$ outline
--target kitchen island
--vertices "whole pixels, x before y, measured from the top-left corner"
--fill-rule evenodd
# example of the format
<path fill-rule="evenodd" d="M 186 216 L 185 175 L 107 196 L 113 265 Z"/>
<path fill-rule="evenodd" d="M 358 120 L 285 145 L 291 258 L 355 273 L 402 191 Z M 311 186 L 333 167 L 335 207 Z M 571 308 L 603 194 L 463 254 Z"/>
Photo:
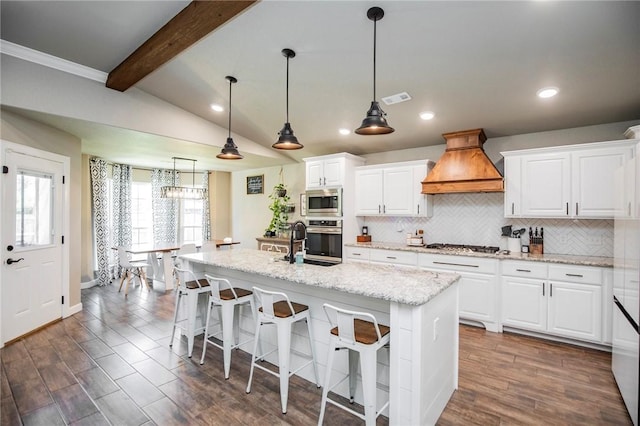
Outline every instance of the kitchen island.
<path fill-rule="evenodd" d="M 320 380 L 324 379 L 330 327 L 322 308 L 323 303 L 329 303 L 349 309 L 367 311 L 375 315 L 379 322 L 391 326 L 391 342 L 389 352 L 381 351 L 378 358 L 379 402 L 389 397 L 390 405 L 387 413 L 391 424 L 434 424 L 457 386 L 458 368 L 458 327 L 457 274 L 435 272 L 391 266 L 353 264 L 340 264 L 328 267 L 290 264 L 282 260 L 281 255 L 248 249 L 182 255 L 197 276 L 207 273 L 229 279 L 235 286 L 249 289 L 253 286 L 286 292 L 293 301 L 310 306 Z M 299 352 L 309 353 L 305 329 L 293 330 L 292 347 Z M 347 373 L 347 354 L 336 358 L 334 371 Z M 241 318 L 241 328 L 252 332 L 254 325 L 248 313 Z M 313 370 L 310 366 L 296 373 L 314 383 Z M 275 334 L 264 333 L 266 346 L 273 345 L 276 340 Z M 341 395 L 348 396 L 347 382 L 334 389 Z M 361 391 L 357 390 L 356 401 L 362 403 Z M 296 355 L 292 353 L 292 369 L 295 369 Z M 276 364 L 276 358 L 266 358 Z"/>

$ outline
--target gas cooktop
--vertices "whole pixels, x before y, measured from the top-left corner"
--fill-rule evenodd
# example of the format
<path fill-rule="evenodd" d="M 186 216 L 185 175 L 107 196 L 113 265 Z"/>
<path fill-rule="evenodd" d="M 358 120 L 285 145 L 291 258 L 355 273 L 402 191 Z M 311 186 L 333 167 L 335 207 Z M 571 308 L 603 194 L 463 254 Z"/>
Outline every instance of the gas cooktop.
<path fill-rule="evenodd" d="M 468 245 L 458 244 L 436 243 L 426 245 L 426 248 L 435 249 L 452 252 L 461 253 L 497 253 L 500 249 L 499 247 L 491 246 L 484 246 Z"/>

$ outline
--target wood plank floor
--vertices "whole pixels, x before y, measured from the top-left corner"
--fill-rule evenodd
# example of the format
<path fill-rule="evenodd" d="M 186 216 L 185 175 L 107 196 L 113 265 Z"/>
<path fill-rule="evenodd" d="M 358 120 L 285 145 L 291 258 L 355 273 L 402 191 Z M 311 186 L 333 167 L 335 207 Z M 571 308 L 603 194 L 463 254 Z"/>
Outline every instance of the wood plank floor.
<path fill-rule="evenodd" d="M 288 414 L 282 415 L 279 408 L 278 379 L 256 369 L 251 395 L 245 393 L 250 357 L 242 351 L 234 351 L 230 380 L 223 379 L 221 351 L 210 348 L 204 366 L 199 365 L 201 338 L 196 341 L 193 359 L 186 357 L 186 339 L 178 340 L 169 348 L 175 293 L 163 294 L 137 289 L 131 291 L 127 300 L 113 285 L 82 290 L 83 311 L 1 349 L 0 388 L 2 425 L 182 425 L 186 424 L 205 425 L 308 425 L 317 424 L 322 389 L 295 376 L 291 380 Z M 454 394 L 438 423 L 442 425 L 563 424 L 595 425 L 600 424 L 631 425 L 610 370 L 610 354 L 508 333 L 498 334 L 467 326 L 461 326 L 459 388 Z M 328 405 L 324 424 L 338 425 L 363 424 L 359 419 Z M 377 424 L 387 424 L 387 419 L 380 417 Z"/>

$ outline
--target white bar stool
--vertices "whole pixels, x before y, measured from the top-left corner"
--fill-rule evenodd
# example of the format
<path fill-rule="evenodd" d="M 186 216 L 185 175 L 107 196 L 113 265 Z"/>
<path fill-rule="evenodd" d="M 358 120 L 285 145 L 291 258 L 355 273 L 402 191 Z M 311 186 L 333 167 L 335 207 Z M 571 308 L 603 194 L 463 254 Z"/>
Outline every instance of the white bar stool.
<path fill-rule="evenodd" d="M 388 400 L 380 409 L 376 411 L 377 365 L 377 351 L 390 343 L 390 327 L 383 325 L 379 325 L 375 317 L 369 313 L 352 311 L 338 308 L 329 304 L 324 304 L 323 308 L 332 327 L 330 341 L 326 373 L 322 395 L 320 415 L 318 425 L 322 425 L 327 401 L 332 404 L 364 420 L 367 426 L 375 425 L 377 416 L 390 404 Z M 328 398 L 328 393 L 348 378 L 349 382 L 350 403 L 353 403 L 357 379 L 358 357 L 360 359 L 363 394 L 364 415 L 357 412 L 348 407 Z M 335 351 L 349 349 L 349 374 L 332 386 L 330 384 Z"/>
<path fill-rule="evenodd" d="M 185 331 L 188 341 L 188 357 L 191 358 L 193 349 L 199 295 L 203 293 L 210 292 L 209 282 L 205 279 L 197 279 L 192 271 L 175 267 L 174 271 L 178 278 L 179 285 L 177 289 L 178 293 L 176 300 L 172 333 L 169 347 L 173 345 L 176 327 L 180 327 L 180 323 L 186 322 Z M 186 302 L 186 318 L 178 321 L 178 315 L 180 304 L 182 297 L 187 297 Z"/>
<path fill-rule="evenodd" d="M 286 293 L 268 291 L 253 286 L 253 292 L 258 308 L 253 352 L 249 379 L 246 392 L 250 394 L 254 367 L 259 368 L 266 372 L 280 378 L 280 392 L 282 413 L 286 414 L 287 409 L 289 377 L 311 363 L 313 367 L 317 386 L 320 387 L 319 383 L 313 337 L 308 306 L 290 301 Z M 309 360 L 293 371 L 290 371 L 291 335 L 292 324 L 299 321 L 304 321 L 307 325 L 311 356 L 295 352 L 304 358 Z M 268 324 L 275 324 L 277 328 L 277 348 L 267 353 L 258 354 L 260 328 Z M 278 373 L 272 371 L 257 363 L 276 350 L 278 351 Z"/>
<path fill-rule="evenodd" d="M 235 307 L 249 304 L 252 314 L 255 320 L 255 311 L 252 292 L 241 288 L 234 288 L 227 279 L 214 277 L 205 273 L 205 277 L 209 284 L 210 291 L 202 354 L 200 364 L 204 364 L 205 355 L 208 343 L 223 350 L 225 379 L 229 378 L 231 358 L 231 350 L 239 347 L 249 342 L 252 339 L 248 339 L 243 342 L 239 343 L 239 319 L 240 313 L 235 316 Z M 221 327 L 221 331 L 210 333 L 212 310 L 216 307 L 220 307 L 221 311 L 221 316 L 218 323 Z M 217 338 L 221 335 L 222 346 L 212 339 Z"/>

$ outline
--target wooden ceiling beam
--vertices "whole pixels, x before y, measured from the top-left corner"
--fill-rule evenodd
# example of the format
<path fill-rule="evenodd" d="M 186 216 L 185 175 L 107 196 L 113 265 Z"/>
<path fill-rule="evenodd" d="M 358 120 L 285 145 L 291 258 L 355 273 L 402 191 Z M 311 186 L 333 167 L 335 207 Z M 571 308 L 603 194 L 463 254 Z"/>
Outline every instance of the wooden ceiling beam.
<path fill-rule="evenodd" d="M 110 72 L 106 83 L 106 87 L 123 92 L 192 45 L 258 1 L 257 0 L 237 1 L 214 0 L 202 1 L 195 0 L 190 3 L 120 64 Z"/>

